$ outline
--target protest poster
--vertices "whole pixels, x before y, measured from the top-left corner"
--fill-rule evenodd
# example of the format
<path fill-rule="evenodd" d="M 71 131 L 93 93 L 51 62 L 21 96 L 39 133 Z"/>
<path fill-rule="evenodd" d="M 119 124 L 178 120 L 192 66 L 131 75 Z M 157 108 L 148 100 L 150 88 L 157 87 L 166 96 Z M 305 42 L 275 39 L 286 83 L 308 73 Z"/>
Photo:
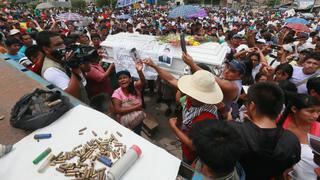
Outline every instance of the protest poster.
<path fill-rule="evenodd" d="M 160 49 L 159 52 L 158 60 L 158 64 L 162 64 L 166 66 L 171 67 L 173 58 L 173 49 L 168 46 L 164 46 L 164 48 Z"/>

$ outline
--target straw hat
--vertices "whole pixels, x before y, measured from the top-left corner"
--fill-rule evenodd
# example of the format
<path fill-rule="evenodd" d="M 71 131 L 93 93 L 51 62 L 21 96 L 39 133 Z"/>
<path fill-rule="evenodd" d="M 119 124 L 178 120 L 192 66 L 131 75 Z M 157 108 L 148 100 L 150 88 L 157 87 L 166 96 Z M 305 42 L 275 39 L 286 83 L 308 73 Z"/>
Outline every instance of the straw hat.
<path fill-rule="evenodd" d="M 219 86 L 216 82 L 215 80 L 215 76 L 209 72 L 204 70 L 200 70 L 198 71 L 192 75 L 185 75 L 181 77 L 178 81 L 178 87 L 182 92 L 195 99 L 203 103 L 208 104 L 216 104 L 222 101 L 223 97 L 223 94 Z"/>

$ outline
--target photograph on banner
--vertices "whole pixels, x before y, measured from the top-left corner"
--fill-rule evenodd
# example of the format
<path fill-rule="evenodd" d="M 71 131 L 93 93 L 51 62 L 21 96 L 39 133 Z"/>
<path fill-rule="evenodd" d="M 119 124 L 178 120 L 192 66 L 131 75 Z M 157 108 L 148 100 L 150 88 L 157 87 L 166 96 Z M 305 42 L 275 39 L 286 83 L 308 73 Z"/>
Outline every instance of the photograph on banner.
<path fill-rule="evenodd" d="M 101 48 L 97 50 L 99 55 L 102 56 L 102 60 L 101 61 L 105 63 L 114 63 L 114 58 L 110 56 L 107 49 L 109 48 L 105 47 L 101 47 Z"/>
<path fill-rule="evenodd" d="M 159 50 L 158 64 L 163 64 L 169 67 L 171 67 L 172 63 L 173 55 L 173 50 L 174 49 L 170 48 L 170 46 L 164 46 L 164 48 Z"/>
<path fill-rule="evenodd" d="M 141 59 L 141 57 L 137 49 L 136 48 L 132 48 L 130 51 L 130 54 L 134 62 L 140 61 Z"/>
<path fill-rule="evenodd" d="M 134 48 L 128 49 L 122 48 L 118 48 L 114 47 L 113 50 L 114 60 L 116 72 L 118 72 L 124 70 L 128 70 L 130 73 L 132 77 L 137 78 L 139 77 L 135 67 L 135 62 L 133 58 L 133 56 L 139 57 L 140 60 L 140 58 L 143 59 L 149 57 L 148 55 L 144 54 L 140 51 Z M 146 79 L 154 79 L 154 76 L 156 76 L 156 74 L 154 70 L 144 66 L 143 71 L 145 75 Z M 135 55 L 132 54 L 136 53 L 135 54 Z"/>

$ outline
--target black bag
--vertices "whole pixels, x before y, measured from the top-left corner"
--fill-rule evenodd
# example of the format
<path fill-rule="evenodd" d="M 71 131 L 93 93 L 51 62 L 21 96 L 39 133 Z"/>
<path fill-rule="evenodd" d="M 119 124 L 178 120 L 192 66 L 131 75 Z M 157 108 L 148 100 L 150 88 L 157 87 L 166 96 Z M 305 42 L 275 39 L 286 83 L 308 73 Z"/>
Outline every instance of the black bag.
<path fill-rule="evenodd" d="M 29 94 L 23 96 L 14 106 L 11 111 L 11 117 L 10 122 L 13 127 L 25 130 L 35 130 L 46 126 L 50 124 L 56 120 L 66 112 L 73 106 L 70 102 L 68 97 L 64 96 L 58 91 L 48 91 L 40 89 L 36 89 L 35 91 Z M 48 104 L 57 100 L 62 102 L 57 104 L 50 107 Z"/>

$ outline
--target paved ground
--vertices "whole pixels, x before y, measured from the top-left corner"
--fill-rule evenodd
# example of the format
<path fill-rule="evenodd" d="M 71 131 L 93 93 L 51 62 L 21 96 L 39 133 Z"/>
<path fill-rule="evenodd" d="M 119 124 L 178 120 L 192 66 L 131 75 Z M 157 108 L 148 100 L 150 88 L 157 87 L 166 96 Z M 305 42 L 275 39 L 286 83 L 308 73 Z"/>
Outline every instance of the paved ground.
<path fill-rule="evenodd" d="M 168 121 L 169 118 L 175 116 L 172 112 L 171 116 L 167 117 L 164 115 L 167 108 L 167 105 L 163 103 L 156 103 L 157 96 L 146 93 L 145 96 L 145 101 L 146 107 L 145 111 L 150 114 L 155 118 L 156 118 L 159 124 L 158 128 L 155 134 L 151 139 L 149 138 L 145 135 L 142 136 L 147 139 L 151 142 L 167 150 L 167 151 L 180 159 L 181 159 L 181 154 L 182 154 L 180 146 L 180 143 L 175 136 L 169 126 Z M 172 107 L 172 111 L 174 109 L 173 105 Z"/>
<path fill-rule="evenodd" d="M 0 73 L 1 71 L 0 80 L 0 86 L 1 90 L 0 97 L 0 116 L 4 116 L 4 120 L 0 120 L 0 144 L 12 144 L 17 142 L 30 133 L 16 128 L 13 128 L 10 124 L 11 110 L 15 103 L 27 92 L 32 92 L 34 89 L 43 87 L 42 85 L 35 81 L 29 78 L 23 73 L 17 69 L 14 68 L 10 65 L 4 61 L 0 59 Z"/>

